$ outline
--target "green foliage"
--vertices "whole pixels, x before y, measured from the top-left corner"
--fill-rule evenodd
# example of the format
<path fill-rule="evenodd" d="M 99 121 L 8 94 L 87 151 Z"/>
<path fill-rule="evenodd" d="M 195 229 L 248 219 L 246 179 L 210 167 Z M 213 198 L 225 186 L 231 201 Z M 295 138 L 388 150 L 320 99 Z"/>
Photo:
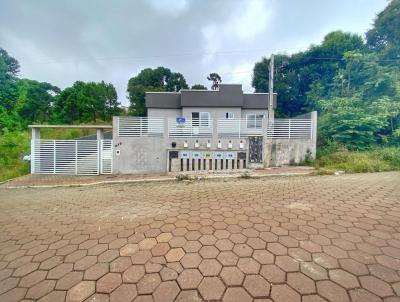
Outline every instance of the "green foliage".
<path fill-rule="evenodd" d="M 207 87 L 203 86 L 205 85 L 200 84 L 196 84 L 192 86 L 191 89 L 198 90 L 207 90 Z"/>
<path fill-rule="evenodd" d="M 367 44 L 371 49 L 376 50 L 380 52 L 383 58 L 395 58 L 400 56 L 400 0 L 392 0 L 389 4 L 383 11 L 379 13 L 375 21 L 372 29 L 367 32 L 366 36 Z"/>
<path fill-rule="evenodd" d="M 13 132 L 6 130 L 0 137 L 0 181 L 2 181 L 22 175 L 29 173 L 29 167 L 27 162 L 21 160 L 22 156 L 29 153 L 30 143 L 30 138 L 28 132 L 13 131 Z"/>
<path fill-rule="evenodd" d="M 176 92 L 182 89 L 187 89 L 189 88 L 183 75 L 177 72 L 173 72 L 169 69 L 164 67 L 159 67 L 155 69 L 148 68 L 144 69 L 136 76 L 129 79 L 127 90 L 130 103 L 130 114 L 138 116 L 146 116 L 145 99 L 145 93 L 151 91 L 161 91 Z"/>
<path fill-rule="evenodd" d="M 95 122 L 99 119 L 104 121 L 111 120 L 113 115 L 117 115 L 120 111 L 115 88 L 111 83 L 107 84 L 103 81 L 99 83 L 91 82 L 86 83 L 79 81 L 77 81 L 70 87 L 63 90 L 55 99 L 53 121 L 65 123 L 70 123 Z"/>
<path fill-rule="evenodd" d="M 387 117 L 381 112 L 376 113 L 371 106 L 364 107 L 363 100 L 353 96 L 353 98 L 337 98 L 320 101 L 320 106 L 324 113 L 320 119 L 319 135 L 322 140 L 329 138 L 339 143 L 347 145 L 353 149 L 365 149 L 377 142 L 377 134 L 388 125 Z"/>
<path fill-rule="evenodd" d="M 400 147 L 378 147 L 371 150 L 365 151 L 351 151 L 343 150 L 330 153 L 326 153 L 318 157 L 315 163 L 316 169 L 331 170 L 340 170 L 352 173 L 371 172 L 375 172 L 395 170 L 400 170 Z"/>
<path fill-rule="evenodd" d="M 346 52 L 356 50 L 360 51 L 364 49 L 363 41 L 361 37 L 357 35 L 340 31 L 336 31 L 326 35 L 321 45 L 315 45 L 310 47 L 307 51 L 294 54 L 290 56 L 283 54 L 275 56 L 276 73 L 275 77 L 274 90 L 278 93 L 277 116 L 293 116 L 307 112 L 314 107 L 307 99 L 307 95 L 312 88 L 318 88 L 319 92 L 318 96 L 323 95 L 328 90 L 337 71 L 344 66 L 343 57 Z M 256 63 L 254 68 L 252 84 L 257 92 L 268 92 L 268 77 L 269 59 L 263 58 L 261 62 Z"/>
<path fill-rule="evenodd" d="M 311 150 L 309 149 L 307 149 L 306 152 L 304 160 L 304 164 L 306 165 L 310 165 L 314 162 Z"/>

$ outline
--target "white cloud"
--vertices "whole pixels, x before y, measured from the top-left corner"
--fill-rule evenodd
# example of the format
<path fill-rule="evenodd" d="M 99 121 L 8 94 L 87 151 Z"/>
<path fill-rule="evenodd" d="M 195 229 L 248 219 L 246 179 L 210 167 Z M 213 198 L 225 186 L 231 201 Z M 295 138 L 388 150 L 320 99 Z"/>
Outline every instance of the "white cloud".
<path fill-rule="evenodd" d="M 117 88 L 120 101 L 126 104 L 126 88 L 128 80 L 143 68 L 163 66 L 182 73 L 190 85 L 196 84 L 211 85 L 205 78 L 211 71 L 220 73 L 224 83 L 242 83 L 245 91 L 251 91 L 251 71 L 255 63 L 278 49 L 294 52 L 293 48 L 319 42 L 328 31 L 340 29 L 361 34 L 370 26 L 376 14 L 387 5 L 387 0 L 338 0 L 332 1 L 310 0 L 304 1 L 284 0 L 120 0 L 112 2 L 108 0 L 71 0 L 65 1 L 43 0 L 39 1 L 23 0 L 0 0 L 0 47 L 5 49 L 20 62 L 22 77 L 48 82 L 63 88 L 70 86 L 75 80 L 112 82 Z"/>

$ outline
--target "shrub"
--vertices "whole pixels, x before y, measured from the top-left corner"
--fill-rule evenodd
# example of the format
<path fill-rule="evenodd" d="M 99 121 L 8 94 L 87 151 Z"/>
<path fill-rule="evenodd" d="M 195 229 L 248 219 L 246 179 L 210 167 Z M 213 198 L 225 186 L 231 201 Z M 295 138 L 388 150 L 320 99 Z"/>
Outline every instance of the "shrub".
<path fill-rule="evenodd" d="M 377 172 L 395 170 L 400 170 L 400 147 L 377 147 L 368 151 L 353 151 L 341 150 L 328 154 L 320 155 L 315 163 L 315 167 L 319 169 L 340 170 L 351 173 L 370 172 Z"/>

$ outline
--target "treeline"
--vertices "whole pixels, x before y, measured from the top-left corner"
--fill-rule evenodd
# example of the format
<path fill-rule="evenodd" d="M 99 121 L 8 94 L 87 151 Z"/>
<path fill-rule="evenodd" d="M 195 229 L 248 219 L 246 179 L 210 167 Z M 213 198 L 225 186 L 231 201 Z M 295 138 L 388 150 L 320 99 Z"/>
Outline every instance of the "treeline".
<path fill-rule="evenodd" d="M 327 34 L 320 45 L 313 45 L 306 51 L 290 55 L 282 54 L 275 56 L 276 72 L 274 88 L 278 95 L 277 116 L 288 117 L 315 110 L 319 111 L 319 144 L 326 144 L 330 142 L 342 144 L 351 149 L 364 149 L 377 144 L 400 144 L 400 0 L 393 0 L 388 5 L 377 17 L 372 28 L 365 35 L 365 39 L 359 35 L 337 31 Z M 268 91 L 268 78 L 267 69 L 269 65 L 269 59 L 265 58 L 254 66 L 253 86 L 257 92 Z"/>
<path fill-rule="evenodd" d="M 7 53 L 6 50 L 0 48 L 0 129 L 16 130 L 25 128 L 29 123 L 80 123 L 102 121 L 110 120 L 113 115 L 118 114 L 120 110 L 116 91 L 113 85 L 102 82 L 101 83 L 76 81 L 72 86 L 63 90 L 46 82 L 40 82 L 33 80 L 19 78 L 18 75 L 20 67 L 18 61 Z"/>
<path fill-rule="evenodd" d="M 338 31 L 327 34 L 321 44 L 311 46 L 308 50 L 290 55 L 286 54 L 275 55 L 275 65 L 276 69 L 274 89 L 278 94 L 277 117 L 291 117 L 314 110 L 319 111 L 319 144 L 338 143 L 354 149 L 363 149 L 373 145 L 400 144 L 400 0 L 392 0 L 382 12 L 378 14 L 371 29 L 364 36 Z M 0 129 L 20 129 L 31 123 L 79 123 L 109 121 L 111 117 L 122 113 L 115 88 L 112 84 L 76 81 L 72 86 L 62 90 L 50 84 L 18 78 L 19 66 L 18 61 L 9 55 L 5 50 L 0 48 Z M 128 81 L 127 92 L 130 103 L 128 115 L 146 116 L 145 91 L 176 91 L 189 88 L 184 76 L 165 67 L 159 67 L 154 69 L 146 68 Z M 268 74 L 269 58 L 264 58 L 254 66 L 252 85 L 256 92 L 268 92 Z M 221 80 L 217 73 L 212 73 L 208 79 L 213 82 L 214 88 Z M 204 85 L 196 84 L 191 89 L 207 89 Z"/>
<path fill-rule="evenodd" d="M 62 90 L 48 83 L 19 78 L 19 64 L 17 60 L 8 54 L 6 50 L 0 48 L 0 133 L 6 129 L 11 130 L 25 129 L 28 124 L 34 123 L 65 124 L 90 123 L 111 120 L 113 115 L 125 114 L 120 105 L 115 87 L 111 83 L 99 82 L 88 82 L 76 81 L 73 85 Z M 190 88 L 183 75 L 178 72 L 172 72 L 169 68 L 159 67 L 154 69 L 148 68 L 141 71 L 138 75 L 131 78 L 128 83 L 127 90 L 130 103 L 128 115 L 146 116 L 145 103 L 145 91 L 177 91 Z M 192 85 L 192 89 L 208 89 L 200 84 Z"/>

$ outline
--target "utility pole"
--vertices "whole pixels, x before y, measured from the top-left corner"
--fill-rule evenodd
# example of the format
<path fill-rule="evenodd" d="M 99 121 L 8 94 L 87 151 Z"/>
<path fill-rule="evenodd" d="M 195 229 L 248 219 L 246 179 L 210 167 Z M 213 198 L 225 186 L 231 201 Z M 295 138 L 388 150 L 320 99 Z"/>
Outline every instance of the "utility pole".
<path fill-rule="evenodd" d="M 271 54 L 269 69 L 269 90 L 268 109 L 268 130 L 272 130 L 272 129 L 274 122 L 274 95 L 273 91 L 274 75 L 274 56 L 275 55 Z"/>

